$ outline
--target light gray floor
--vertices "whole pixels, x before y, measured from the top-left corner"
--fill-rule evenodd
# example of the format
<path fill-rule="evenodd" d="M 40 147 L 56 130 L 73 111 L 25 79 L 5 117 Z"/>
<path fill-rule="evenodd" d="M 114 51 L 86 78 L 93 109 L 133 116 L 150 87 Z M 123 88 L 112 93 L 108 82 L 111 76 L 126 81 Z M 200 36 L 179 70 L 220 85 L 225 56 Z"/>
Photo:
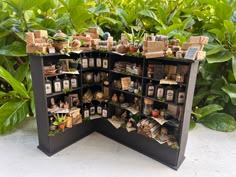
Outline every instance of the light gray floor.
<path fill-rule="evenodd" d="M 236 132 L 230 133 L 223 133 L 210 130 L 200 125 L 192 131 L 190 131 L 186 153 L 186 158 L 182 165 L 178 171 L 173 170 L 158 162 L 101 135 L 97 133 L 93 133 L 82 140 L 61 151 L 52 157 L 48 157 L 35 147 L 38 146 L 35 119 L 25 122 L 23 128 L 19 129 L 8 135 L 0 137 L 0 177 L 236 177 Z"/>

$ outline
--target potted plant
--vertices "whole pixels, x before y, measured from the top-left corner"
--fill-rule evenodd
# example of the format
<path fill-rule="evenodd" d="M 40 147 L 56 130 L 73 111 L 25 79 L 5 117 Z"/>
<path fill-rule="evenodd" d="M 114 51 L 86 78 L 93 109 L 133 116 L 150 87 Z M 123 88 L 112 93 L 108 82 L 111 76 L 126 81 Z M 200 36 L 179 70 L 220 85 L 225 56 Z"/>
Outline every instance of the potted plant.
<path fill-rule="evenodd" d="M 133 53 L 134 53 L 135 51 L 136 53 L 139 48 L 141 43 L 142 43 L 144 34 L 145 31 L 140 29 L 138 29 L 138 33 L 136 33 L 134 32 L 135 28 L 133 27 L 131 27 L 131 34 L 130 34 L 126 32 L 125 33 L 126 37 L 130 44 L 129 51 Z"/>
<path fill-rule="evenodd" d="M 53 123 L 53 125 L 59 126 L 58 127 L 59 129 L 63 131 L 64 131 L 66 123 L 66 115 L 64 114 L 65 115 L 61 114 L 62 115 L 58 114 L 54 114 L 55 120 Z"/>
<path fill-rule="evenodd" d="M 68 43 L 68 36 L 60 30 L 58 30 L 58 32 L 52 37 L 51 38 L 53 41 L 53 47 L 55 47 L 56 51 L 60 51 L 64 49 Z"/>

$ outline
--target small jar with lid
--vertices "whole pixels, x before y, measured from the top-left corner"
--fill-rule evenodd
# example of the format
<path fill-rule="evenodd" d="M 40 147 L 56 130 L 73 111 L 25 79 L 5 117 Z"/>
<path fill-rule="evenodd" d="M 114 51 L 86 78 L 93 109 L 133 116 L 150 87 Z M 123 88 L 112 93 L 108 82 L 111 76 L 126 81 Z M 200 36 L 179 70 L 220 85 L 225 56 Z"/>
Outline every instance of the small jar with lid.
<path fill-rule="evenodd" d="M 143 114 L 147 116 L 150 116 L 152 114 L 153 106 L 153 100 L 146 98 L 144 100 Z"/>

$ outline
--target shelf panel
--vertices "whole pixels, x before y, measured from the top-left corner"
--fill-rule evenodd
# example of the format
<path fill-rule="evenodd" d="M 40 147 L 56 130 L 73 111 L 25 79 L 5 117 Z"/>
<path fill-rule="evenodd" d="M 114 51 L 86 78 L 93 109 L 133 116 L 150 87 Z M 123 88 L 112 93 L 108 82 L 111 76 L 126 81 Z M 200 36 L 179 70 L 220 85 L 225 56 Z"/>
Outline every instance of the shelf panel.
<path fill-rule="evenodd" d="M 178 128 L 180 124 L 180 122 L 176 119 L 170 119 L 165 121 L 168 121 L 163 124 L 164 125 L 166 125 L 164 124 L 168 125 Z M 148 118 L 152 118 L 152 116 L 146 116 L 148 115 L 141 114 L 141 116 Z M 157 121 L 161 126 L 162 124 L 161 124 Z"/>
<path fill-rule="evenodd" d="M 172 84 L 161 83 L 161 85 L 166 85 L 179 86 L 185 86 L 188 84 L 184 83 L 180 83 Z M 148 80 L 150 80 L 160 82 L 161 80 L 162 79 L 158 79 L 147 77 L 143 77 L 143 79 Z"/>
<path fill-rule="evenodd" d="M 96 67 L 93 67 L 89 68 L 82 68 L 81 70 L 82 72 L 91 71 L 95 71 L 93 70 L 97 71 L 101 71 L 108 72 L 111 70 L 103 68 L 98 67 L 100 68 Z"/>
<path fill-rule="evenodd" d="M 116 103 L 109 102 L 109 105 L 115 106 L 128 111 L 135 115 L 138 114 L 140 114 L 140 111 L 138 111 L 132 108 L 126 107 L 122 107 L 120 104 Z M 129 102 L 128 104 L 130 104 Z"/>
<path fill-rule="evenodd" d="M 62 92 L 54 93 L 46 95 L 47 99 L 48 98 L 56 96 L 65 94 L 70 93 L 74 91 L 80 90 L 82 88 L 80 87 L 79 87 L 75 89 L 71 89 L 70 91 L 66 92 Z"/>
<path fill-rule="evenodd" d="M 131 95 L 138 97 L 142 97 L 141 94 L 135 94 L 135 93 L 124 90 L 122 90 L 112 87 L 113 90 L 119 92 Z"/>
<path fill-rule="evenodd" d="M 142 79 L 142 76 L 137 75 L 125 72 L 119 72 L 112 70 L 109 71 L 112 73 L 121 75 L 126 76 L 134 77 Z"/>
<path fill-rule="evenodd" d="M 83 84 L 83 88 L 94 87 L 94 86 L 98 86 L 102 87 L 102 84 L 100 83 L 92 83 L 90 84 Z"/>
<path fill-rule="evenodd" d="M 162 101 L 154 98 L 152 97 L 144 96 L 142 97 L 147 98 L 160 103 L 174 105 L 175 106 L 180 105 L 184 105 L 182 104 L 177 104 L 173 102 Z"/>

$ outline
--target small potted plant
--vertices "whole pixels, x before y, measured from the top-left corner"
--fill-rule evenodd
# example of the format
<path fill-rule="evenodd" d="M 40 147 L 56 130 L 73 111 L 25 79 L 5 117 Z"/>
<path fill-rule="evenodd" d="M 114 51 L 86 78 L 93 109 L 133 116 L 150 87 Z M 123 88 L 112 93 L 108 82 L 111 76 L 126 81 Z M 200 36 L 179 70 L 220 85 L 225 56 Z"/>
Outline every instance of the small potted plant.
<path fill-rule="evenodd" d="M 58 126 L 59 129 L 63 131 L 64 131 L 66 123 L 66 115 L 64 114 L 65 115 L 61 114 L 62 115 L 58 114 L 54 114 L 55 120 L 53 123 L 53 125 Z"/>
<path fill-rule="evenodd" d="M 55 47 L 56 51 L 60 51 L 66 48 L 68 43 L 68 36 L 60 30 L 58 30 L 58 32 L 52 37 L 51 38 L 53 41 L 53 47 Z"/>
<path fill-rule="evenodd" d="M 129 51 L 132 53 L 137 52 L 143 40 L 144 32 L 144 31 L 140 29 L 139 31 L 138 29 L 138 33 L 135 34 L 134 29 L 136 28 L 132 27 L 131 28 L 131 34 L 130 34 L 126 32 L 125 33 L 126 37 L 130 44 Z"/>

